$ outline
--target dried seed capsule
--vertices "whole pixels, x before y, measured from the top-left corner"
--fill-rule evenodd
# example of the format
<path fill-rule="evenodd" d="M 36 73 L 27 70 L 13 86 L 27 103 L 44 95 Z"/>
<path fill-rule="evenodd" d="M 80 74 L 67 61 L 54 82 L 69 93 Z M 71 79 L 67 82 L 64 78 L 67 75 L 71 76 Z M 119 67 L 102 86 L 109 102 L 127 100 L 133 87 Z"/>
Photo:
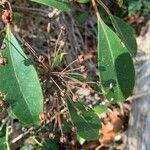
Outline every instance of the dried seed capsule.
<path fill-rule="evenodd" d="M 77 130 L 77 129 L 74 125 L 72 128 L 71 126 L 71 131 L 75 133 Z"/>
<path fill-rule="evenodd" d="M 4 50 L 6 48 L 6 44 L 4 42 L 1 46 L 0 51 Z"/>
<path fill-rule="evenodd" d="M 66 143 L 67 141 L 67 137 L 64 135 L 63 134 L 60 138 L 60 142 L 62 143 Z"/>
<path fill-rule="evenodd" d="M 46 120 L 47 116 L 45 112 L 42 112 L 39 116 L 40 121 L 42 122 Z"/>
<path fill-rule="evenodd" d="M 5 101 L 1 99 L 0 100 L 0 113 L 2 110 L 6 110 L 9 106 L 9 104 Z"/>
<path fill-rule="evenodd" d="M 13 22 L 12 21 L 12 15 L 10 10 L 5 10 L 2 14 L 1 18 L 2 20 L 5 24 Z"/>
<path fill-rule="evenodd" d="M 65 27 L 63 26 L 61 26 L 61 30 L 64 31 L 65 31 Z"/>
<path fill-rule="evenodd" d="M 0 65 L 6 65 L 8 63 L 7 58 L 4 57 L 0 57 Z"/>
<path fill-rule="evenodd" d="M 56 136 L 55 132 L 50 132 L 49 134 L 49 138 L 54 139 Z"/>
<path fill-rule="evenodd" d="M 65 45 L 65 43 L 62 39 L 60 42 L 60 46 L 64 47 L 63 46 Z"/>
<path fill-rule="evenodd" d="M 44 56 L 40 55 L 38 58 L 38 60 L 40 63 L 44 63 L 45 59 Z"/>
<path fill-rule="evenodd" d="M 78 59 L 80 63 L 84 62 L 85 58 L 84 55 L 80 55 L 79 54 Z"/>
<path fill-rule="evenodd" d="M 65 95 L 65 90 L 62 90 L 60 93 L 60 94 L 63 98 Z"/>
<path fill-rule="evenodd" d="M 80 71 L 81 73 L 85 72 L 85 66 L 81 65 L 83 66 L 80 66 Z"/>
<path fill-rule="evenodd" d="M 52 115 L 52 113 L 50 112 L 48 112 L 47 115 L 48 118 L 50 119 Z"/>
<path fill-rule="evenodd" d="M 74 95 L 73 96 L 72 98 L 73 102 L 77 102 L 78 96 Z"/>
<path fill-rule="evenodd" d="M 88 86 L 88 85 L 83 83 L 82 86 L 82 88 L 87 88 Z"/>

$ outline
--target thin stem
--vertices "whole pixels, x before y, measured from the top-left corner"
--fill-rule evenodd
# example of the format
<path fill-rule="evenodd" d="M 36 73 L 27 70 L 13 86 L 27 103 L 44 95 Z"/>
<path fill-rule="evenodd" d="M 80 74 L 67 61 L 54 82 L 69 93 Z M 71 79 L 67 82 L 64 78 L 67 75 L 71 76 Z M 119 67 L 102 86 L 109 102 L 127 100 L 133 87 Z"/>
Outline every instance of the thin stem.
<path fill-rule="evenodd" d="M 66 75 L 63 76 L 73 81 L 75 81 L 79 83 L 79 84 L 83 84 L 84 83 L 74 78 L 70 77 Z"/>
<path fill-rule="evenodd" d="M 8 142 L 9 140 L 9 136 L 10 132 L 9 132 L 11 128 L 12 127 L 7 124 L 6 131 L 6 144 L 7 150 L 10 150 L 10 147 Z"/>
<path fill-rule="evenodd" d="M 60 50 L 62 47 L 62 46 L 61 44 L 56 52 L 55 56 L 54 54 L 54 59 L 52 65 L 51 65 L 53 69 L 53 66 L 58 55 Z"/>
<path fill-rule="evenodd" d="M 61 35 L 63 31 L 62 29 L 59 34 L 55 45 L 54 54 L 54 59 L 56 57 L 57 51 L 58 41 L 59 43 Z"/>
<path fill-rule="evenodd" d="M 101 17 L 98 10 L 95 0 L 92 0 L 92 4 L 94 8 L 96 14 L 99 21 L 102 21 Z"/>
<path fill-rule="evenodd" d="M 65 67 L 61 72 L 62 75 L 71 65 L 72 65 L 78 61 L 78 59 L 77 59 L 73 61 L 67 66 L 66 65 L 66 69 Z"/>
<path fill-rule="evenodd" d="M 56 115 L 58 126 L 59 130 L 60 129 L 62 135 L 63 133 L 61 124 L 60 113 L 59 102 L 59 98 L 60 98 L 59 96 L 56 100 L 56 106 L 57 110 Z M 56 94 L 59 95 L 59 93 Z"/>
<path fill-rule="evenodd" d="M 110 11 L 109 10 L 101 0 L 97 0 L 98 3 L 104 8 L 107 13 L 107 14 L 111 16 L 112 15 Z"/>
<path fill-rule="evenodd" d="M 24 14 L 29 13 L 34 14 L 32 15 L 40 16 L 48 18 L 48 14 L 51 13 L 49 11 L 37 8 L 35 8 L 21 7 L 14 6 L 12 7 L 15 12 L 20 12 Z"/>
<path fill-rule="evenodd" d="M 58 88 L 61 92 L 62 90 L 60 87 L 52 77 L 50 77 L 51 79 Z"/>
<path fill-rule="evenodd" d="M 58 120 L 57 115 L 59 114 L 56 113 L 55 117 L 54 128 L 53 126 L 53 131 L 55 131 L 57 124 Z"/>
<path fill-rule="evenodd" d="M 30 46 L 28 42 L 26 42 L 23 38 L 22 40 L 24 44 L 30 51 L 38 60 L 38 56 L 36 54 L 35 50 Z"/>
<path fill-rule="evenodd" d="M 3 121 L 0 127 L 0 133 L 1 131 L 10 118 L 10 116 L 8 116 L 4 119 L 3 120 Z"/>
<path fill-rule="evenodd" d="M 47 50 L 48 56 L 48 60 L 50 67 L 51 65 L 51 55 L 49 46 Z"/>
<path fill-rule="evenodd" d="M 65 74 L 71 72 L 72 71 L 76 71 L 80 70 L 80 66 L 79 68 L 70 69 L 65 71 Z"/>
<path fill-rule="evenodd" d="M 48 63 L 51 68 L 52 61 L 51 60 L 51 53 L 50 48 L 51 44 L 50 43 L 50 39 L 48 39 L 47 38 L 45 34 L 44 34 L 46 39 L 47 39 L 47 45 L 48 45 L 47 49 L 47 53 Z"/>
<path fill-rule="evenodd" d="M 30 46 L 28 42 L 26 42 L 23 38 L 22 40 L 24 44 L 29 50 L 36 58 L 38 60 L 39 59 L 38 55 L 37 55 L 35 50 Z M 41 63 L 48 71 L 49 69 L 42 61 Z"/>
<path fill-rule="evenodd" d="M 29 133 L 31 133 L 29 132 L 33 130 L 33 128 L 30 128 L 29 130 L 24 133 L 21 134 L 14 139 L 10 142 L 11 144 L 15 143 L 22 138 Z"/>

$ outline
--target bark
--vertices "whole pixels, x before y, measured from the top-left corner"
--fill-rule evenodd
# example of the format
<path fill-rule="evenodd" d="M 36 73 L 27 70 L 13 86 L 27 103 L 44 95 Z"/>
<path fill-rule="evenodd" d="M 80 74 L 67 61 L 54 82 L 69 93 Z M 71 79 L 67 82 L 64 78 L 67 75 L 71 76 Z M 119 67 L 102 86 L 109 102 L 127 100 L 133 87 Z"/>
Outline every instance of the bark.
<path fill-rule="evenodd" d="M 144 43 L 146 41 L 150 41 L 150 22 L 149 20 L 147 32 L 145 35 L 146 39 L 145 41 L 143 37 L 142 36 L 141 42 L 143 45 L 143 47 L 140 48 L 145 50 L 143 51 L 139 51 L 137 57 L 137 62 L 136 66 L 137 78 L 135 92 L 135 97 L 137 94 L 137 98 L 133 101 L 131 113 L 130 112 L 129 126 L 127 132 L 127 137 L 126 150 L 150 150 L 150 45 L 144 49 Z M 147 43 L 145 45 L 148 46 Z"/>

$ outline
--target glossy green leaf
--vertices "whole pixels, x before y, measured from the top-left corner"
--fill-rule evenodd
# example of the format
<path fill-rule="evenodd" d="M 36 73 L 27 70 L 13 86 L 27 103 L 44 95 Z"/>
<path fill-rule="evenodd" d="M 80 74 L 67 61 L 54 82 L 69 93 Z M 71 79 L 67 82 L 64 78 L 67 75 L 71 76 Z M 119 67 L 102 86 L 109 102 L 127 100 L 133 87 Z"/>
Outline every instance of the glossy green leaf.
<path fill-rule="evenodd" d="M 121 41 L 117 35 L 101 20 L 102 21 L 98 21 L 98 64 L 101 84 L 107 98 L 109 100 L 113 102 L 117 102 L 122 101 L 129 97 L 132 93 L 134 85 L 135 79 L 135 72 L 132 59 L 126 47 L 121 44 Z"/>
<path fill-rule="evenodd" d="M 39 80 L 36 72 L 31 62 L 26 56 L 23 51 L 13 34 L 11 32 L 9 26 L 7 26 L 6 36 L 5 37 L 4 42 L 6 45 L 5 49 L 2 51 L 2 55 L 7 58 L 8 62 L 5 66 L 1 65 L 0 68 L 0 91 L 5 94 L 6 94 L 6 101 L 9 103 L 10 107 L 10 112 L 14 115 L 22 122 L 27 125 L 38 125 L 39 123 L 39 114 L 42 112 L 43 108 L 43 99 L 42 92 Z"/>
<path fill-rule="evenodd" d="M 53 63 L 52 68 L 56 68 L 56 67 L 60 66 L 60 65 L 62 62 L 64 55 L 68 54 L 66 53 L 61 53 L 59 54 L 54 58 L 54 62 Z"/>
<path fill-rule="evenodd" d="M 77 128 L 77 134 L 81 137 L 86 140 L 95 140 L 99 139 L 99 130 L 101 126 L 99 117 L 95 114 L 93 110 L 89 109 L 91 110 L 86 110 L 84 104 L 83 104 L 80 102 L 73 103 L 71 99 L 69 98 L 68 97 L 67 102 L 69 111 L 71 115 L 71 117 L 73 121 L 73 122 Z M 81 114 L 82 115 L 76 114 L 79 113 L 80 110 Z"/>
<path fill-rule="evenodd" d="M 73 8 L 69 3 L 57 0 L 31 0 L 31 1 L 39 3 L 50 7 L 56 8 L 56 9 L 68 12 L 72 10 L 73 10 Z"/>
<path fill-rule="evenodd" d="M 125 46 L 126 46 L 128 50 L 132 56 L 135 56 L 137 52 L 137 45 L 136 40 L 134 35 L 134 31 L 133 28 L 126 23 L 121 19 L 115 16 L 111 15 L 110 17 L 113 24 L 116 30 Z"/>

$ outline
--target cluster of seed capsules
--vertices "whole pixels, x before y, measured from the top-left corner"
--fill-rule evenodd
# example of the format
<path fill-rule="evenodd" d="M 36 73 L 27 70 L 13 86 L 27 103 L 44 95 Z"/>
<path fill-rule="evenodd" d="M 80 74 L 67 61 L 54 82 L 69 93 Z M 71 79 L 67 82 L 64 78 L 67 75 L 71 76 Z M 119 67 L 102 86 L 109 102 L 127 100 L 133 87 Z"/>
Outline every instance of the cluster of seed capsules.
<path fill-rule="evenodd" d="M 71 142 L 68 137 L 68 133 L 64 133 L 62 130 L 61 124 L 60 126 L 58 122 L 58 129 L 59 127 L 61 132 L 60 141 L 61 143 L 65 143 L 70 141 L 70 144 L 73 145 L 75 144 L 75 139 L 72 138 Z M 50 113 L 42 112 L 39 116 L 39 118 L 43 124 L 47 121 L 49 117 L 51 117 Z M 60 135 L 56 133 L 59 133 L 55 130 L 56 131 L 50 131 L 47 133 L 50 139 L 55 139 L 57 135 Z M 75 135 L 76 131 L 77 133 L 77 129 L 73 124 L 70 129 L 72 135 Z M 56 123 L 56 117 L 54 122 Z M 69 120 L 68 118 L 67 123 Z"/>
<path fill-rule="evenodd" d="M 39 116 L 39 120 L 40 118 L 41 123 L 45 124 L 45 126 L 52 123 L 55 129 L 55 130 L 49 132 L 48 134 L 50 139 L 54 139 L 56 136 L 57 130 L 60 134 L 61 132 L 60 141 L 61 143 L 65 143 L 68 142 L 68 138 L 69 139 L 66 133 L 64 133 L 62 127 L 63 129 L 64 122 L 66 119 L 66 122 L 70 124 L 70 130 L 73 135 L 72 134 L 73 138 L 75 134 L 77 131 L 77 129 L 72 120 L 70 114 L 69 110 L 67 107 L 66 110 L 65 109 L 64 113 L 61 113 L 62 108 L 58 110 L 57 107 L 58 107 L 62 104 L 59 103 L 58 105 L 53 108 L 50 108 L 50 111 L 46 112 L 48 111 L 42 112 Z M 68 95 L 73 102 L 77 102 L 79 98 L 78 95 L 77 95 L 72 92 L 71 93 L 64 88 L 63 90 L 59 89 L 59 93 L 58 94 L 62 100 L 66 103 L 66 97 L 68 97 Z M 84 55 L 79 55 L 77 59 L 77 63 L 78 62 L 81 64 L 79 68 L 78 66 L 80 72 L 85 76 L 82 77 L 87 78 L 87 76 L 86 69 L 84 65 L 82 65 L 85 60 L 85 59 Z M 39 61 L 40 63 L 44 63 L 45 60 L 43 56 L 39 56 L 38 62 Z M 87 88 L 89 87 L 90 88 L 87 84 L 82 83 L 82 84 L 80 83 L 82 87 Z M 77 109 L 77 115 L 82 115 L 82 113 L 81 111 Z M 71 144 L 73 145 L 75 141 L 76 140 L 71 140 Z M 68 106 L 64 104 L 65 106 L 64 105 L 63 109 Z M 56 97 L 56 99 L 52 101 L 58 101 Z M 50 107 L 52 107 L 51 105 Z M 54 121 L 54 125 L 53 123 Z"/>

